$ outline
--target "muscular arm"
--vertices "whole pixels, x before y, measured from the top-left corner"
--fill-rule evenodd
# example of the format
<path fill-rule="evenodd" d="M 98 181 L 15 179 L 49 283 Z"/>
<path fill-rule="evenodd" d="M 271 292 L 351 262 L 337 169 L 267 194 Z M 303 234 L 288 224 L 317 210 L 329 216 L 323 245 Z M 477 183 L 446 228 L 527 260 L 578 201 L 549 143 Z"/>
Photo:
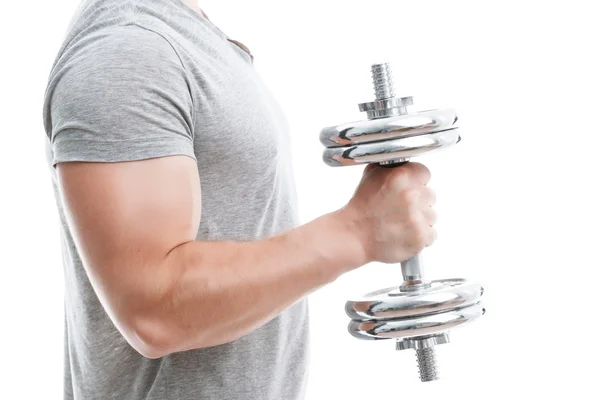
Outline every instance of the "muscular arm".
<path fill-rule="evenodd" d="M 57 164 L 59 183 L 69 225 L 91 282 L 109 316 L 129 343 L 145 357 L 156 358 L 174 352 L 217 345 L 237 339 L 262 325 L 309 292 L 336 279 L 339 275 L 369 261 L 343 209 L 321 217 L 305 225 L 268 239 L 254 242 L 204 242 L 195 240 L 200 218 L 200 181 L 194 160 L 183 155 L 129 162 L 106 163 L 66 162 Z"/>
<path fill-rule="evenodd" d="M 144 356 L 157 357 L 173 352 L 216 345 L 234 340 L 265 323 L 310 291 L 336 279 L 342 273 L 371 261 L 397 262 L 413 255 L 433 238 L 431 205 L 433 197 L 427 191 L 428 171 L 422 166 L 408 164 L 398 169 L 366 168 L 364 178 L 355 195 L 345 207 L 273 238 L 247 243 L 195 241 L 200 219 L 200 181 L 194 156 L 194 116 L 197 111 L 190 90 L 190 77 L 172 45 L 161 35 L 140 26 L 128 25 L 108 29 L 61 60 L 50 80 L 44 102 L 45 129 L 51 144 L 52 160 L 57 169 L 59 187 L 70 230 L 93 288 L 111 319 L 129 343 Z"/>

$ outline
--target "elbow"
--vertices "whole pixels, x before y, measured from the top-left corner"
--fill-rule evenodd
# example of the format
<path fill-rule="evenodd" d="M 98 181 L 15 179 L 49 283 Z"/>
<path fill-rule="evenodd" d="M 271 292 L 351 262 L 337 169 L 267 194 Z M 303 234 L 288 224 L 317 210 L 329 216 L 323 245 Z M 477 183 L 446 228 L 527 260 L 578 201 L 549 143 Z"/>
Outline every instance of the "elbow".
<path fill-rule="evenodd" d="M 176 352 L 178 347 L 174 335 L 163 322 L 158 319 L 146 316 L 136 316 L 129 319 L 127 326 L 127 333 L 126 338 L 130 345 L 142 356 L 149 359 L 157 359 Z"/>
<path fill-rule="evenodd" d="M 138 317 L 130 325 L 128 339 L 127 339 L 131 346 L 142 356 L 149 359 L 158 359 L 173 353 L 186 350 L 210 347 L 238 339 L 236 337 L 225 340 L 217 335 L 209 335 L 209 329 L 201 330 L 202 334 L 195 335 L 193 339 L 189 338 L 188 339 L 168 328 L 169 324 L 157 319 L 151 319 L 147 317 Z"/>
<path fill-rule="evenodd" d="M 172 286 L 164 284 L 158 286 L 151 280 L 148 284 L 128 285 L 126 294 L 116 298 L 112 310 L 122 334 L 129 344 L 142 356 L 149 359 L 157 359 L 180 350 L 180 337 L 178 337 L 175 320 L 173 319 L 174 313 L 171 306 Z M 169 283 L 170 279 L 165 278 L 160 281 Z"/>
<path fill-rule="evenodd" d="M 172 353 L 172 351 L 170 351 L 166 348 L 147 341 L 144 341 L 138 337 L 136 339 L 136 343 L 131 343 L 133 348 L 142 356 L 149 359 L 158 359 L 163 357 Z"/>

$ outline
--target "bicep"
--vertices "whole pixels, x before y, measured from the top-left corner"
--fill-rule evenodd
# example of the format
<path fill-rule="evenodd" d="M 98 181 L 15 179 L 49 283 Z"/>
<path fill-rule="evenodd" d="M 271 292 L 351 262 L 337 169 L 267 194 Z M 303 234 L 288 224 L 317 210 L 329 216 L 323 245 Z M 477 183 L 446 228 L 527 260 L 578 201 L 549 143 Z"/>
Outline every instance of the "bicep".
<path fill-rule="evenodd" d="M 127 314 L 135 311 L 130 307 L 144 307 L 144 297 L 160 297 L 160 291 L 168 287 L 168 271 L 161 270 L 161 263 L 172 249 L 181 244 L 195 239 L 200 219 L 201 202 L 199 177 L 196 163 L 192 158 L 185 156 L 168 156 L 137 161 L 112 163 L 66 162 L 57 164 L 60 191 L 69 227 L 88 276 L 103 305 L 115 323 L 126 324 Z M 148 293 L 149 288 L 157 293 Z"/>

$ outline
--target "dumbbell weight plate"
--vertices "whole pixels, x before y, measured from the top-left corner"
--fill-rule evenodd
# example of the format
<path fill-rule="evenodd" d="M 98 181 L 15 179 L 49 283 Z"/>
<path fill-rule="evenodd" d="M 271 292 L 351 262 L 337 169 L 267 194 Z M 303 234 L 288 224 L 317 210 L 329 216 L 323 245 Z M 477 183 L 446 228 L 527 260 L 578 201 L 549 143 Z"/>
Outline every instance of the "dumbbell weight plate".
<path fill-rule="evenodd" d="M 403 115 L 384 118 L 357 121 L 324 128 L 320 134 L 320 141 L 327 148 L 347 146 L 419 135 L 427 134 L 457 128 L 458 117 L 455 111 L 451 109 L 441 109 L 417 112 Z"/>
<path fill-rule="evenodd" d="M 378 321 L 427 315 L 470 306 L 478 302 L 483 293 L 483 289 L 480 285 L 461 279 L 432 280 L 427 287 L 416 291 L 403 291 L 398 287 L 393 287 L 371 292 L 357 299 L 346 301 L 346 314 L 355 321 Z"/>
<path fill-rule="evenodd" d="M 358 321 L 352 320 L 348 326 L 349 333 L 356 338 L 370 340 L 397 339 L 417 337 L 441 333 L 471 321 L 479 317 L 485 313 L 485 309 L 478 303 L 470 306 L 435 314 L 430 314 L 423 316 L 377 321 Z"/>
<path fill-rule="evenodd" d="M 414 136 L 363 144 L 342 147 L 326 148 L 323 154 L 323 161 L 330 166 L 346 166 L 370 163 L 379 163 L 392 161 L 405 160 L 422 154 L 454 145 L 460 141 L 460 137 L 458 128 Z"/>

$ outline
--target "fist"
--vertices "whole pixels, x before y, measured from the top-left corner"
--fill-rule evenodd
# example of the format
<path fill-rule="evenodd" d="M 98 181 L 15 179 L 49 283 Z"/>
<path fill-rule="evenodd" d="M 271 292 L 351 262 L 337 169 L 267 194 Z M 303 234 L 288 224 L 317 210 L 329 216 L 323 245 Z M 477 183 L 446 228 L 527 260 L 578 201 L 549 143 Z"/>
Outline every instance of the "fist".
<path fill-rule="evenodd" d="M 435 202 L 435 194 L 427 185 L 430 179 L 430 172 L 423 164 L 411 162 L 399 167 L 391 168 L 382 167 L 377 164 L 371 164 L 366 167 L 361 180 L 352 198 L 342 210 L 348 219 L 353 221 L 352 225 L 369 261 L 377 261 L 385 263 L 401 262 L 410 258 L 435 241 L 437 235 L 435 230 L 436 214 L 432 208 Z"/>

